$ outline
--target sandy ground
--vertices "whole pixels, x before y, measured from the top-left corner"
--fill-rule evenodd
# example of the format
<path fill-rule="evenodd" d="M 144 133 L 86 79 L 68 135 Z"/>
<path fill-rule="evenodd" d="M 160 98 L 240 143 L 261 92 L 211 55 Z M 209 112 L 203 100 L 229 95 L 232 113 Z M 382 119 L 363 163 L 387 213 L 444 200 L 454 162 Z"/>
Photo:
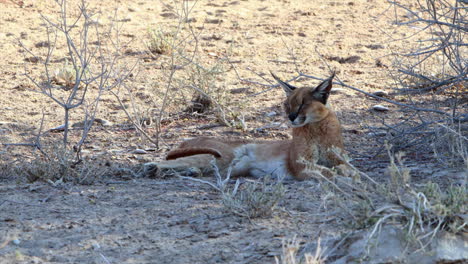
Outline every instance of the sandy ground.
<path fill-rule="evenodd" d="M 206 185 L 174 178 L 160 179 L 134 178 L 128 175 L 106 175 L 89 185 L 67 183 L 54 185 L 41 182 L 29 183 L 23 178 L 5 172 L 0 180 L 0 263 L 274 263 L 274 257 L 280 255 L 282 240 L 296 236 L 306 243 L 317 241 L 319 236 L 333 238 L 351 230 L 339 209 L 327 207 L 328 200 L 318 181 L 285 182 L 286 194 L 271 218 L 247 219 L 231 214 L 223 208 L 218 193 Z M 209 125 L 216 124 L 216 118 L 212 112 L 200 115 L 181 112 L 191 98 L 181 101 L 169 101 L 168 112 L 162 124 L 161 145 L 159 149 L 133 129 L 115 97 L 105 93 L 96 116 L 112 122 L 110 126 L 96 125 L 91 132 L 83 151 L 85 157 L 114 166 L 128 166 L 161 159 L 168 150 L 183 139 L 199 135 L 270 139 L 289 138 L 289 130 L 282 115 L 283 90 L 275 89 L 256 95 L 267 87 L 240 80 L 239 77 L 268 85 L 270 69 L 285 79 L 297 76 L 296 69 L 319 78 L 326 78 L 333 68 L 341 81 L 368 92 L 388 91 L 393 82 L 388 73 L 392 66 L 391 52 L 399 49 L 411 40 L 395 42 L 391 39 L 405 37 L 408 33 L 392 24 L 392 15 L 386 2 L 374 0 L 327 1 L 286 0 L 212 1 L 197 1 L 189 17 L 198 35 L 197 57 L 202 64 L 211 65 L 226 57 L 231 62 L 224 73 L 212 80 L 226 92 L 225 100 L 245 116 L 246 129 Z M 49 99 L 33 91 L 35 85 L 24 76 L 25 72 L 34 79 L 42 79 L 45 73 L 40 61 L 31 62 L 31 55 L 20 48 L 18 41 L 43 60 L 47 48 L 40 44 L 48 40 L 40 14 L 52 17 L 59 13 L 52 1 L 0 1 L 0 54 L 0 143 L 31 142 L 39 128 L 44 113 L 44 130 L 63 125 L 63 110 Z M 99 24 L 108 25 L 116 13 L 121 25 L 120 40 L 125 44 L 125 61 L 130 64 L 138 62 L 135 73 L 126 81 L 143 112 L 152 107 L 160 107 L 167 81 L 167 55 L 149 56 L 147 46 L 149 28 L 172 28 L 179 22 L 173 11 L 178 5 L 168 1 L 104 1 L 90 1 L 90 10 L 100 15 Z M 386 181 L 385 171 L 388 161 L 384 154 L 374 156 L 382 146 L 369 136 L 372 127 L 381 126 L 383 120 L 396 122 L 407 117 L 407 113 L 398 111 L 396 106 L 383 103 L 391 111 L 381 113 L 369 109 L 378 102 L 350 89 L 342 89 L 331 96 L 330 100 L 342 123 L 346 145 L 354 164 L 380 182 Z M 413 180 L 418 183 L 430 180 L 445 183 L 462 179 L 461 173 L 444 168 L 431 160 L 428 148 L 408 153 L 407 166 L 412 169 Z M 2 146 L 0 153 L 4 168 L 15 166 L 39 154 L 28 147 Z M 53 68 L 64 64 L 65 46 L 58 46 Z M 44 133 L 45 142 L 61 140 L 62 133 Z M 318 84 L 316 80 L 302 78 L 293 83 L 298 86 Z M 82 121 L 82 110 L 76 110 L 70 117 L 72 123 Z M 118 90 L 127 107 L 131 102 L 125 90 Z M 145 129 L 149 135 L 156 137 L 156 127 L 152 125 Z M 79 130 L 72 130 L 70 141 L 79 138 Z M 146 150 L 145 154 L 135 154 L 134 149 Z M 70 1 L 70 10 L 79 1 Z"/>

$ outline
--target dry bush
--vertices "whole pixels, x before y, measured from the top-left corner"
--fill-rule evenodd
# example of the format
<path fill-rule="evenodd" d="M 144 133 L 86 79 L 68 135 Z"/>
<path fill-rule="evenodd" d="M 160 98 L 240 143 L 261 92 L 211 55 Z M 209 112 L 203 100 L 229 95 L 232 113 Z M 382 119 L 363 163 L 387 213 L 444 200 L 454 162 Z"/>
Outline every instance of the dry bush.
<path fill-rule="evenodd" d="M 187 87 L 192 90 L 188 91 L 192 94 L 191 106 L 185 110 L 191 110 L 194 112 L 208 112 L 210 109 L 216 117 L 218 122 L 224 125 L 245 130 L 246 128 L 244 113 L 246 105 L 245 101 L 237 101 L 233 99 L 226 87 L 224 76 L 230 67 L 225 59 L 220 59 L 215 61 L 213 66 L 205 67 L 201 67 L 199 63 L 192 64 L 192 67 L 187 69 L 186 75 L 188 78 L 181 83 L 188 83 L 188 85 L 181 85 L 181 87 Z"/>
<path fill-rule="evenodd" d="M 44 99 L 59 105 L 64 110 L 63 121 L 63 143 L 65 149 L 69 143 L 70 118 L 82 118 L 84 125 L 79 139 L 73 143 L 78 157 L 81 149 L 90 131 L 97 114 L 103 94 L 120 85 L 127 79 L 133 69 L 123 62 L 121 51 L 123 47 L 119 41 L 119 34 L 118 27 L 114 24 L 116 20 L 106 28 L 100 24 L 98 15 L 91 10 L 85 0 L 80 1 L 78 5 L 71 5 L 65 0 L 55 1 L 56 15 L 49 17 L 42 15 L 46 40 L 45 53 L 38 54 L 34 53 L 23 42 L 18 43 L 24 49 L 24 54 L 33 56 L 42 66 L 42 73 L 40 77 L 36 77 L 30 74 L 31 63 L 25 60 L 25 75 L 34 85 L 34 91 L 44 95 Z"/>
<path fill-rule="evenodd" d="M 458 131 L 466 137 L 467 127 L 463 125 L 468 119 L 466 94 L 468 67 L 466 36 L 467 7 L 462 1 L 454 0 L 420 0 L 416 1 L 387 1 L 393 6 L 392 13 L 395 19 L 394 23 L 405 32 L 405 38 L 394 40 L 401 42 L 404 50 L 394 52 L 394 70 L 391 74 L 395 83 L 395 95 L 409 103 L 399 105 L 407 114 L 403 122 L 384 121 L 386 137 L 380 139 L 389 141 L 395 149 L 402 150 L 408 149 L 428 151 L 431 144 L 440 145 L 440 138 L 447 139 L 451 136 L 440 129 L 440 125 L 447 127 L 446 131 L 453 130 Z M 462 148 L 466 148 L 466 142 L 462 142 Z M 447 159 L 443 160 L 437 159 L 447 164 Z M 439 157 L 446 155 L 438 152 Z"/>
<path fill-rule="evenodd" d="M 413 94 L 430 91 L 442 92 L 442 90 L 453 89 L 458 93 L 462 93 L 462 85 L 466 84 L 468 72 L 467 68 L 466 25 L 467 17 L 466 6 L 457 0 L 419 0 L 414 3 L 388 1 L 395 6 L 395 24 L 409 29 L 414 36 L 412 36 L 414 46 L 402 53 L 396 54 L 397 69 L 400 74 L 396 76 L 404 86 L 400 92 Z M 415 39 L 423 33 L 427 33 L 427 37 Z"/>
<path fill-rule="evenodd" d="M 393 154 L 392 145 L 387 145 L 388 154 L 390 158 L 390 163 L 387 169 L 388 180 L 384 183 L 376 183 L 365 177 L 360 180 L 354 180 L 336 175 L 332 180 L 324 176 L 317 177 L 320 172 L 315 169 L 314 174 L 320 182 L 322 196 L 327 206 L 327 211 L 337 213 L 339 219 L 346 219 L 340 224 L 357 229 L 364 229 L 368 231 L 367 240 L 368 253 L 371 247 L 375 246 L 375 242 L 384 225 L 390 225 L 397 226 L 405 232 L 404 238 L 408 248 L 414 248 L 424 251 L 440 233 L 445 232 L 456 234 L 467 232 L 466 217 L 468 198 L 468 193 L 466 187 L 466 177 L 461 184 L 453 184 L 444 189 L 437 184 L 430 182 L 422 184 L 412 184 L 411 179 L 411 172 L 404 164 L 404 155 L 400 153 Z M 306 167 L 314 168 L 314 164 L 310 164 Z"/>
<path fill-rule="evenodd" d="M 98 13 L 91 9 L 85 0 L 79 1 L 77 5 L 71 4 L 66 0 L 57 0 L 52 2 L 56 12 L 50 16 L 41 15 L 43 22 L 45 40 L 43 45 L 45 49 L 38 50 L 33 52 L 24 42 L 19 42 L 25 56 L 31 56 L 41 67 L 32 64 L 30 59 L 25 59 L 25 75 L 28 80 L 33 83 L 33 91 L 43 95 L 43 99 L 59 105 L 63 111 L 63 124 L 55 129 L 58 133 L 63 131 L 61 147 L 55 142 L 42 143 L 45 113 L 43 113 L 40 128 L 33 143 L 2 143 L 6 146 L 29 146 L 41 152 L 31 160 L 23 157 L 20 162 L 11 163 L 15 168 L 17 175 L 25 176 L 29 181 L 43 180 L 54 184 L 58 182 L 69 181 L 84 183 L 92 183 L 96 177 L 101 176 L 104 172 L 96 166 L 88 163 L 81 157 L 81 150 L 87 139 L 94 122 L 104 122 L 96 116 L 99 111 L 101 99 L 104 94 L 121 85 L 129 76 L 133 68 L 124 61 L 121 50 L 125 47 L 119 40 L 119 32 L 120 28 L 117 24 L 115 16 L 110 25 L 104 26 L 100 23 Z M 78 136 L 71 142 L 69 134 L 71 129 L 71 123 L 73 119 L 83 120 L 73 129 L 78 132 Z M 33 69 L 39 68 L 40 75 L 32 75 Z"/>
<path fill-rule="evenodd" d="M 184 112 L 215 116 L 217 120 L 224 125 L 245 128 L 245 124 L 243 116 L 243 104 L 229 98 L 226 88 L 224 75 L 231 68 L 226 58 L 213 58 L 200 52 L 199 37 L 204 28 L 196 27 L 193 23 L 192 12 L 198 1 L 179 0 L 165 6 L 165 10 L 172 13 L 177 19 L 173 24 L 163 24 L 149 30 L 148 38 L 145 42 L 151 55 L 161 67 L 162 78 L 144 88 L 145 100 L 138 99 L 138 91 L 132 87 L 126 87 L 125 91 L 114 93 L 121 102 L 126 101 L 131 102 L 130 106 L 121 105 L 134 125 L 149 138 L 144 132 L 144 126 L 153 126 L 156 130 L 153 142 L 159 148 L 159 138 L 161 131 L 161 123 L 167 120 L 171 120 L 180 113 Z"/>

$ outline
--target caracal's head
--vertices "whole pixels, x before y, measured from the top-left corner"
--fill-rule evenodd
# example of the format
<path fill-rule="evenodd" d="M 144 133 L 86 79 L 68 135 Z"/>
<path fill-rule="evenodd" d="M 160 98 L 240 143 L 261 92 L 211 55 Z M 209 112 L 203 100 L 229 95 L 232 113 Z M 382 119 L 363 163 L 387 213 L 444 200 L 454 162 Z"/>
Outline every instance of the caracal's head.
<path fill-rule="evenodd" d="M 329 96 L 332 85 L 333 75 L 314 88 L 307 87 L 297 88 L 281 80 L 272 73 L 273 76 L 286 93 L 287 97 L 284 103 L 286 113 L 293 127 L 301 127 L 311 123 L 318 122 L 324 119 L 328 115 L 330 111 L 326 106 L 327 100 Z"/>

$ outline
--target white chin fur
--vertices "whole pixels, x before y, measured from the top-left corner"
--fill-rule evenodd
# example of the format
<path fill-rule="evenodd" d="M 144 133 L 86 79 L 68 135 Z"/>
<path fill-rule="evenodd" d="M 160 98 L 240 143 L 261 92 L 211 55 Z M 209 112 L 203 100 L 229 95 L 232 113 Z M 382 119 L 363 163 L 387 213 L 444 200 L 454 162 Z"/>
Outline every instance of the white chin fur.
<path fill-rule="evenodd" d="M 292 122 L 290 123 L 291 127 L 295 128 L 304 126 L 306 123 L 304 122 L 305 123 L 296 124 Z"/>
<path fill-rule="evenodd" d="M 314 120 L 314 116 L 306 116 L 308 117 L 304 120 L 305 121 L 301 123 L 297 123 L 295 119 L 294 122 L 290 122 L 291 126 L 294 128 L 301 127 L 307 125 L 307 124 L 320 121 L 321 120 Z"/>

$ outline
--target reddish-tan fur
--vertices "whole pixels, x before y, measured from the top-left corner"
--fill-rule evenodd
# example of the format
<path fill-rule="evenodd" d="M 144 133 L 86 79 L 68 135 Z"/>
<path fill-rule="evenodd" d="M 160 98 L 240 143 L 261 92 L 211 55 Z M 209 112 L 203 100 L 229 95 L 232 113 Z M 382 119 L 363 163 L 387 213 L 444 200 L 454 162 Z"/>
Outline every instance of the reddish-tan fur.
<path fill-rule="evenodd" d="M 340 124 L 334 112 L 329 111 L 328 115 L 321 121 L 304 126 L 303 127 L 293 128 L 293 139 L 289 148 L 288 157 L 288 167 L 294 177 L 301 180 L 307 178 L 307 174 L 302 173 L 305 164 L 298 162 L 301 157 L 305 160 L 310 161 L 314 160 L 319 164 L 324 166 L 330 168 L 343 164 L 343 161 L 332 152 L 329 150 L 333 147 L 343 149 L 343 143 Z M 310 146 L 316 146 L 318 151 L 318 156 L 315 150 Z"/>
<path fill-rule="evenodd" d="M 230 165 L 233 169 L 232 176 L 245 176 L 249 175 L 258 176 L 268 174 L 287 174 L 298 180 L 304 180 L 311 176 L 305 170 L 304 161 L 330 168 L 342 165 L 344 161 L 330 149 L 334 147 L 343 150 L 343 142 L 339 120 L 334 112 L 325 105 L 332 85 L 333 75 L 314 89 L 308 88 L 296 88 L 280 80 L 274 74 L 273 76 L 286 92 L 287 98 L 284 103 L 286 113 L 290 120 L 293 127 L 292 140 L 272 141 L 231 140 L 203 137 L 192 139 L 181 143 L 179 147 L 169 152 L 167 157 L 168 161 L 156 164 L 161 169 L 171 169 L 181 171 L 192 167 L 196 167 L 202 170 L 209 170 L 211 160 L 216 156 L 216 165 L 224 173 Z"/>
<path fill-rule="evenodd" d="M 194 147 L 196 148 L 180 148 L 173 150 L 166 156 L 166 160 L 174 160 L 178 158 L 202 154 L 210 154 L 214 156 L 216 158 L 220 158 L 222 157 L 221 153 L 217 150 L 216 149 L 208 148 Z"/>

